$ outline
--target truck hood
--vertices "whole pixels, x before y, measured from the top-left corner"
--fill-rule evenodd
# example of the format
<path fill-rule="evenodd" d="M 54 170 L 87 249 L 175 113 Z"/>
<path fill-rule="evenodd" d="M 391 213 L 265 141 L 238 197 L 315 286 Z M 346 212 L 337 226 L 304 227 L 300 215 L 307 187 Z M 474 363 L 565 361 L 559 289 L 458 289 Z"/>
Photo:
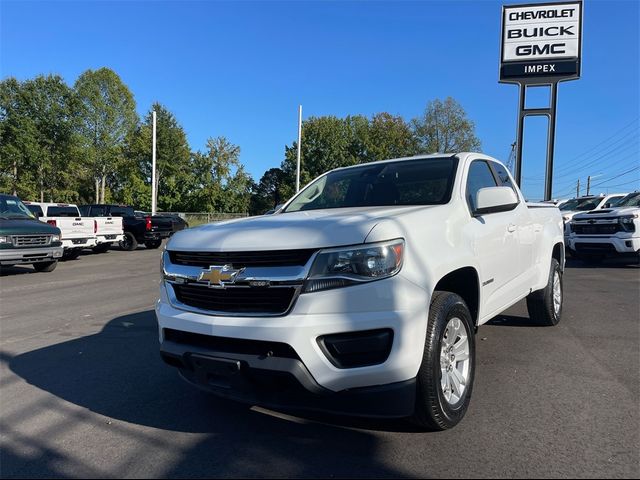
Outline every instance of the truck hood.
<path fill-rule="evenodd" d="M 61 230 L 48 224 L 34 219 L 24 219 L 18 219 L 0 220 L 0 234 L 5 235 L 30 235 L 34 234 L 59 235 Z"/>
<path fill-rule="evenodd" d="M 168 243 L 167 249 L 186 251 L 233 251 L 274 250 L 320 248 L 363 243 L 375 225 L 387 218 L 397 218 L 425 208 L 435 208 L 430 206 L 410 206 L 398 207 L 390 207 L 346 208 L 315 210 L 260 216 L 205 225 L 177 232 Z M 394 238 L 402 236 L 402 232 L 398 231 Z"/>
<path fill-rule="evenodd" d="M 573 217 L 574 220 L 582 220 L 603 218 L 603 217 L 607 218 L 638 214 L 640 214 L 640 208 L 636 207 L 622 207 L 618 208 L 595 210 L 586 213 L 582 213 Z"/>

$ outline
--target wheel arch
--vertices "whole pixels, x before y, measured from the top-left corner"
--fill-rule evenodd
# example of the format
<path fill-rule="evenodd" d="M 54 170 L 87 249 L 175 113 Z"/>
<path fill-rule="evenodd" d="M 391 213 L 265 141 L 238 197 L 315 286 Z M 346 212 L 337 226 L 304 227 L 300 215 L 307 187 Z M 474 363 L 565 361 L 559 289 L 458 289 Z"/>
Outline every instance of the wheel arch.
<path fill-rule="evenodd" d="M 466 266 L 452 271 L 443 276 L 436 284 L 434 291 L 446 291 L 458 294 L 459 296 L 463 298 L 468 307 L 475 325 L 478 325 L 480 305 L 480 291 L 479 276 L 477 271 L 474 267 Z"/>
<path fill-rule="evenodd" d="M 552 252 L 552 258 L 556 259 L 560 265 L 561 270 L 564 270 L 565 262 L 565 251 L 563 242 L 559 242 L 554 245 Z"/>

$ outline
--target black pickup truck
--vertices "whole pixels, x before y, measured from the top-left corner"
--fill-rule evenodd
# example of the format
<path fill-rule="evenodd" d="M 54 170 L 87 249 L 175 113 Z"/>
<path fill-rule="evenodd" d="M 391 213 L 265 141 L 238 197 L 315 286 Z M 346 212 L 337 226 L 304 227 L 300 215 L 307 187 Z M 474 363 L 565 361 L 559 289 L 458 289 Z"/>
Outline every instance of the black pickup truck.
<path fill-rule="evenodd" d="M 154 249 L 158 248 L 161 244 L 163 239 L 169 237 L 173 231 L 173 225 L 169 218 L 161 216 L 140 216 L 135 214 L 133 207 L 113 204 L 94 204 L 88 205 L 78 206 L 82 216 L 96 217 L 103 216 L 107 216 L 122 217 L 123 221 L 124 239 L 120 244 L 121 248 L 128 251 L 135 250 L 139 243 L 143 243 L 147 248 Z"/>

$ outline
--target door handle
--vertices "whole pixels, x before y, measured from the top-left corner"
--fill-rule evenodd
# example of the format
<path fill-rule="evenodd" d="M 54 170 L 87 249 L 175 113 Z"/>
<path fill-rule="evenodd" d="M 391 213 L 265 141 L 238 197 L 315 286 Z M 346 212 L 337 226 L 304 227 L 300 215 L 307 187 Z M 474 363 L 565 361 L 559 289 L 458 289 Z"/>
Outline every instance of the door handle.
<path fill-rule="evenodd" d="M 507 231 L 510 233 L 512 233 L 516 231 L 517 227 L 515 224 L 509 224 L 507 228 Z"/>

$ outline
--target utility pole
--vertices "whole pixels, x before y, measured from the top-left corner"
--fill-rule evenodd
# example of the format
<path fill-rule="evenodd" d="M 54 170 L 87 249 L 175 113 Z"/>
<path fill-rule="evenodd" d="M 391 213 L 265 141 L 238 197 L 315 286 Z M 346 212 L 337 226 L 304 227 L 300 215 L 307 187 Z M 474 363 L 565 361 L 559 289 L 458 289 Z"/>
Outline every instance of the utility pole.
<path fill-rule="evenodd" d="M 587 182 L 586 193 L 587 196 L 590 195 L 590 188 L 591 180 L 591 176 L 588 176 Z"/>
<path fill-rule="evenodd" d="M 300 188 L 300 179 L 301 157 L 301 134 L 302 112 L 302 105 L 299 105 L 298 128 L 298 132 L 297 155 L 297 160 L 296 183 L 296 194 Z"/>
<path fill-rule="evenodd" d="M 152 215 L 156 215 L 156 193 L 157 195 L 156 188 L 156 113 L 154 110 L 152 113 L 153 124 L 152 133 L 152 204 L 151 202 Z"/>
<path fill-rule="evenodd" d="M 580 179 L 577 180 L 576 194 L 576 198 L 578 198 L 580 195 Z"/>

